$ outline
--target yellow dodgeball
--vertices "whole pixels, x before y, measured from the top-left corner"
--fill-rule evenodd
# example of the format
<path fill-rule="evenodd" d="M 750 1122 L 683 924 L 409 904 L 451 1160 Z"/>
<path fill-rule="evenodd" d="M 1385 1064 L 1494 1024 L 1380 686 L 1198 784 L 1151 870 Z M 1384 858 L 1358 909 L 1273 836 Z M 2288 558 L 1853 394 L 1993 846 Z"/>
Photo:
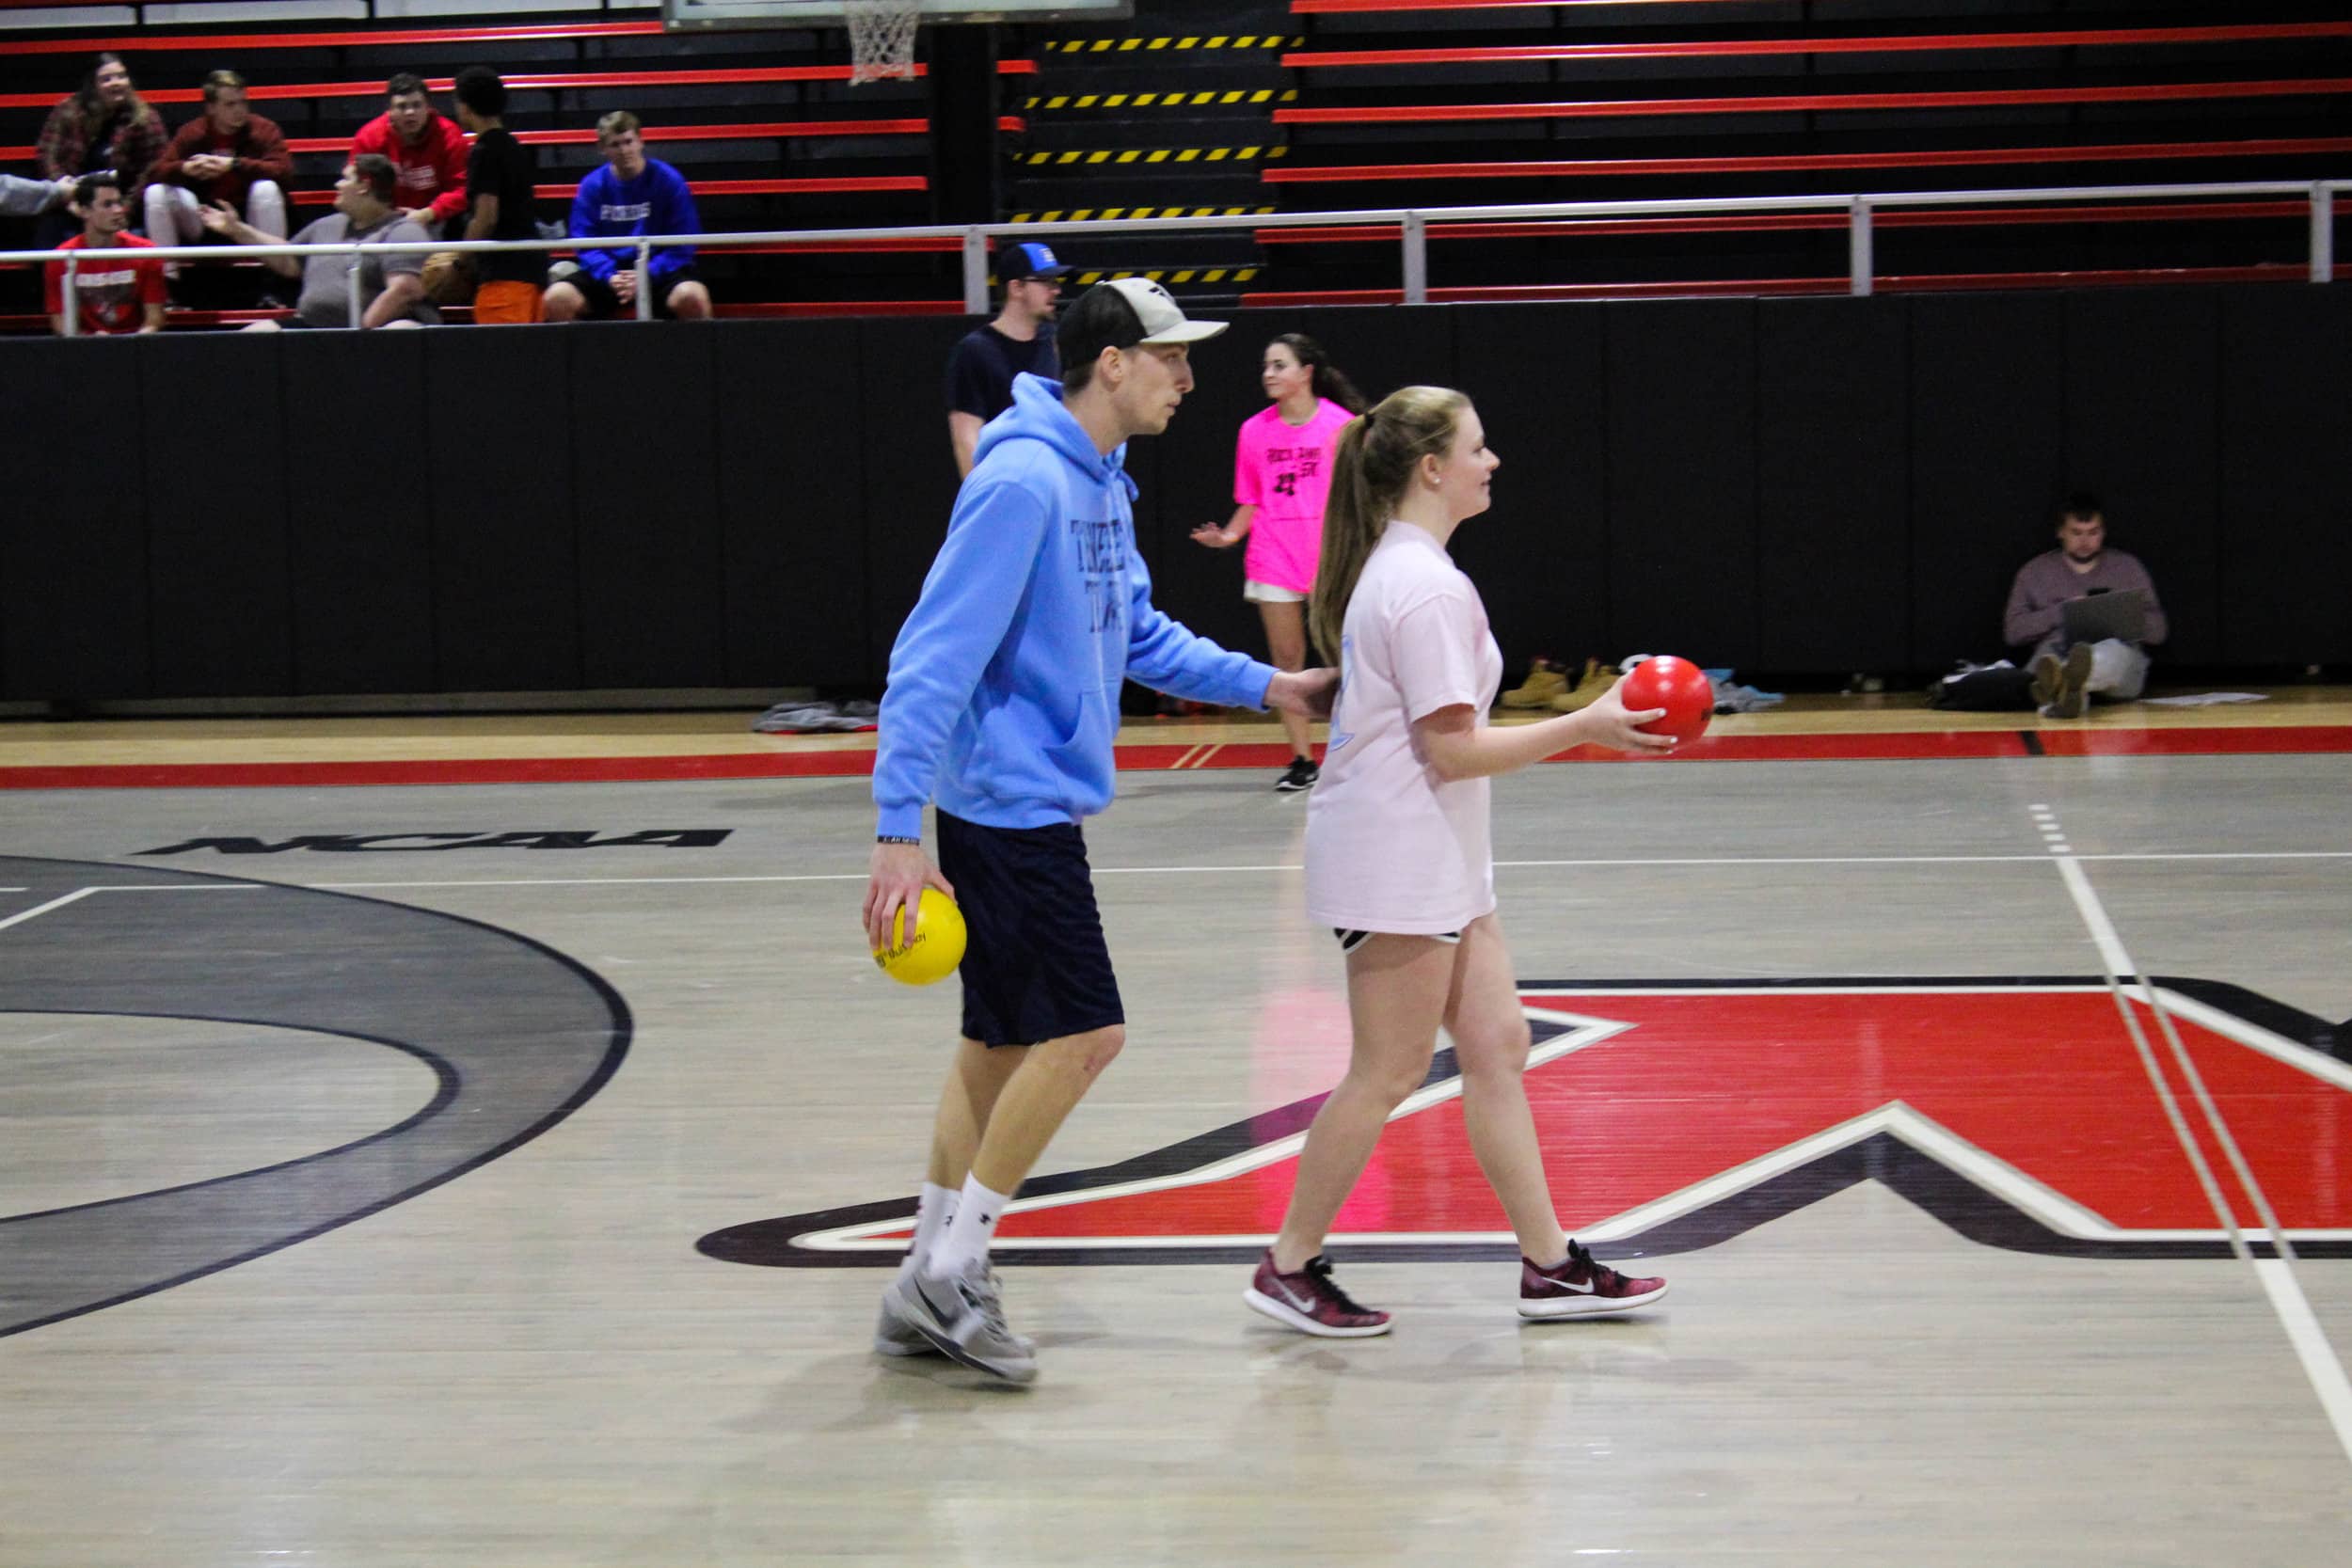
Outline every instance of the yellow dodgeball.
<path fill-rule="evenodd" d="M 903 941 L 904 909 L 898 912 L 893 929 L 893 945 L 873 951 L 874 961 L 887 975 L 907 985 L 919 986 L 932 984 L 957 970 L 965 950 L 967 934 L 964 919 L 954 901 L 935 888 L 927 887 L 921 892 L 914 939 Z"/>

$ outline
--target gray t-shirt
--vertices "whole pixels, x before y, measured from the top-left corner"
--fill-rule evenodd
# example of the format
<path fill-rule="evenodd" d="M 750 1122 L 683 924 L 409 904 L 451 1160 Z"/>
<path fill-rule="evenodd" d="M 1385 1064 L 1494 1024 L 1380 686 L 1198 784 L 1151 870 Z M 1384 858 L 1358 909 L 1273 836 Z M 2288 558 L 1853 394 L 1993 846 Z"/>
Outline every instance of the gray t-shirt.
<path fill-rule="evenodd" d="M 347 276 L 354 258 L 345 254 L 305 257 L 297 314 L 305 325 L 317 327 L 351 326 Z M 291 238 L 294 244 L 334 244 L 349 239 L 380 243 L 420 243 L 432 238 L 412 220 L 394 214 L 376 227 L 353 233 L 349 216 L 336 212 L 314 221 Z M 386 290 L 389 275 L 421 275 L 426 254 L 418 252 L 377 255 L 362 252 L 358 259 L 360 266 L 360 306 L 363 312 Z M 417 308 L 407 313 L 417 320 L 431 322 L 438 315 L 421 296 Z"/>

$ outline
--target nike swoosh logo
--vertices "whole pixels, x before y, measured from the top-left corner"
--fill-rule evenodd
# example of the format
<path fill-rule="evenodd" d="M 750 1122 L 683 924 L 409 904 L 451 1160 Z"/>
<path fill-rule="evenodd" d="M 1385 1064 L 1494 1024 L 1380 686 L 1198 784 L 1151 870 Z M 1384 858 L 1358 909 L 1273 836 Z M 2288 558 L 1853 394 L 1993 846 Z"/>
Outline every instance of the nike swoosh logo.
<path fill-rule="evenodd" d="M 1314 1310 L 1314 1303 L 1311 1296 L 1304 1297 L 1295 1294 L 1289 1287 L 1277 1279 L 1276 1284 L 1278 1291 L 1289 1305 L 1303 1313 L 1311 1316 Z"/>
<path fill-rule="evenodd" d="M 1565 1280 L 1554 1279 L 1552 1283 L 1566 1291 L 1579 1293 L 1593 1293 L 1597 1288 L 1597 1282 L 1578 1285 Z"/>

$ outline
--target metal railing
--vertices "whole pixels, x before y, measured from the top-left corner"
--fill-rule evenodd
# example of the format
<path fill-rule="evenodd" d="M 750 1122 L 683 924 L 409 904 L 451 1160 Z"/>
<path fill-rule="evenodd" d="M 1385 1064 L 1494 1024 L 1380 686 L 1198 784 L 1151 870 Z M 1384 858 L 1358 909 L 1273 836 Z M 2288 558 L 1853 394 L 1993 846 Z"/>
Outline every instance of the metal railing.
<path fill-rule="evenodd" d="M 2352 180 L 1870 193 L 1807 196 L 1683 198 L 1400 209 L 1365 209 L 1312 213 L 646 236 L 610 245 L 586 245 L 579 239 L 246 245 L 141 246 L 138 261 L 350 254 L 356 259 L 347 271 L 350 323 L 357 326 L 363 313 L 360 254 L 634 249 L 641 280 L 657 249 L 683 245 L 701 248 L 917 239 L 960 241 L 963 302 L 968 314 L 989 313 L 989 248 L 993 238 L 1133 236 L 1166 232 L 1391 224 L 1400 226 L 1399 270 L 1406 305 L 1428 304 L 1428 233 L 1431 224 L 1842 211 L 1848 215 L 1850 293 L 1860 297 L 1871 293 L 1874 281 L 1874 214 L 1886 210 L 1979 204 L 2040 204 L 2200 198 L 2302 197 L 2308 204 L 2308 274 L 2311 283 L 2332 282 L 2334 197 L 2352 190 Z M 0 252 L 0 263 L 64 262 L 67 302 L 80 264 L 108 252 L 81 250 Z M 637 319 L 652 319 L 652 292 L 641 286 L 634 296 Z M 78 312 L 69 305 L 64 316 L 68 336 L 76 331 Z"/>

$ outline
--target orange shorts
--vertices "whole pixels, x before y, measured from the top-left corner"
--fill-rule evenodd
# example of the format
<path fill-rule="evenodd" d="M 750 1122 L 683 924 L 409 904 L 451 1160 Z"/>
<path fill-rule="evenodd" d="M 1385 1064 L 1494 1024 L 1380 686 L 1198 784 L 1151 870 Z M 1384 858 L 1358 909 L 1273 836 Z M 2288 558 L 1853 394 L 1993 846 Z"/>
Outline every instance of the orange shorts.
<path fill-rule="evenodd" d="M 541 323 L 544 319 L 542 288 L 537 284 L 519 280 L 483 281 L 476 290 L 473 305 L 473 319 L 476 325 L 525 325 Z"/>

